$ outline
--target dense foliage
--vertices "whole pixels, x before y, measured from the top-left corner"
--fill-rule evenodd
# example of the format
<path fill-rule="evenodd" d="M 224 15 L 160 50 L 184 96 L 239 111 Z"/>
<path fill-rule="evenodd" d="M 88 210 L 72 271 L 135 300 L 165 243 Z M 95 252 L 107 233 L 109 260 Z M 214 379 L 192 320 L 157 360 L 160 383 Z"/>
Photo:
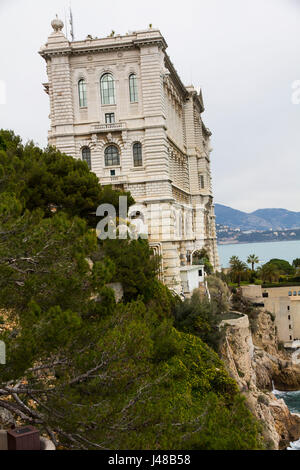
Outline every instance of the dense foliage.
<path fill-rule="evenodd" d="M 293 275 L 295 273 L 295 269 L 288 261 L 280 259 L 271 259 L 267 264 L 266 262 L 267 267 L 269 265 L 274 266 L 276 267 L 279 273 L 285 275 L 285 274 L 289 275 Z"/>
<path fill-rule="evenodd" d="M 291 265 L 287 260 L 277 259 L 273 259 L 255 269 L 255 264 L 259 264 L 259 258 L 254 254 L 248 256 L 247 263 L 251 265 L 251 271 L 246 264 L 236 256 L 232 256 L 230 260 L 230 266 L 228 274 L 223 273 L 223 277 L 226 282 L 240 286 L 242 283 L 247 284 L 263 284 L 264 286 L 271 285 L 285 286 L 290 285 L 298 285 L 300 281 L 298 262 L 299 260 L 295 259 Z"/>
<path fill-rule="evenodd" d="M 204 247 L 203 249 L 195 251 L 193 255 L 193 264 L 198 265 L 204 265 L 205 269 L 205 271 L 208 275 L 213 273 L 213 267 L 210 261 L 208 253 L 206 249 Z"/>
<path fill-rule="evenodd" d="M 248 274 L 248 269 L 247 265 L 236 256 L 232 256 L 230 260 L 230 273 L 231 279 L 233 282 L 237 282 L 240 287 L 240 285 L 242 280 L 244 280 L 249 273 Z"/>
<path fill-rule="evenodd" d="M 200 338 L 212 348 L 218 351 L 219 343 L 221 339 L 221 332 L 219 328 L 223 315 L 228 313 L 230 309 L 230 292 L 227 286 L 221 279 L 216 276 L 208 276 L 208 286 L 211 298 L 209 300 L 207 296 L 203 296 L 199 290 L 195 290 L 191 298 L 185 299 L 184 302 L 177 303 L 174 314 L 175 318 L 175 325 L 179 330 L 190 333 Z"/>
<path fill-rule="evenodd" d="M 223 292 L 218 281 L 210 281 L 213 300 L 205 314 L 207 303 L 198 298 L 180 307 L 179 302 L 157 279 L 157 262 L 145 240 L 111 240 L 99 243 L 94 230 L 89 227 L 89 211 L 94 209 L 103 195 L 94 175 L 88 173 L 86 165 L 61 154 L 54 149 L 40 150 L 32 144 L 22 145 L 19 138 L 10 133 L 2 132 L 0 138 L 1 185 L 0 190 L 0 307 L 2 314 L 0 337 L 7 344 L 7 365 L 0 370 L 0 406 L 13 413 L 21 423 L 34 423 L 61 448 L 74 449 L 254 449 L 262 447 L 259 427 L 217 355 L 205 342 L 212 321 L 209 315 L 227 309 L 227 293 Z M 108 284 L 118 280 L 124 285 L 124 301 L 116 304 L 114 294 Z M 56 213 L 48 213 L 49 203 L 60 207 Z M 110 192 L 114 204 L 115 198 L 110 189 L 105 195 L 107 203 Z"/>
<path fill-rule="evenodd" d="M 0 183 L 2 192 L 14 192 L 23 203 L 25 207 L 31 211 L 37 208 L 42 209 L 45 215 L 50 215 L 53 211 L 62 210 L 72 216 L 77 215 L 87 220 L 92 227 L 96 225 L 95 212 L 100 204 L 109 202 L 118 208 L 119 195 L 124 195 L 128 197 L 128 206 L 132 205 L 134 201 L 128 193 L 114 191 L 109 187 L 101 188 L 96 175 L 90 172 L 86 163 L 61 153 L 52 147 L 42 150 L 31 142 L 23 145 L 20 138 L 10 131 L 0 131 Z"/>

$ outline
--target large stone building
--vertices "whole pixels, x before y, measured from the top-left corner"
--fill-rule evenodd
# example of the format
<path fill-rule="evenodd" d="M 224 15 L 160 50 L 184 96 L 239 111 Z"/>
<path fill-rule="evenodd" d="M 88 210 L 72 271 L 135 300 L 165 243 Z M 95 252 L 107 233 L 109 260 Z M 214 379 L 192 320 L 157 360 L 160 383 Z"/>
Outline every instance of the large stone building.
<path fill-rule="evenodd" d="M 293 347 L 300 348 L 300 286 L 291 286 L 267 288 L 261 288 L 263 286 L 249 285 L 247 286 L 242 286 L 241 290 L 244 297 L 261 306 L 266 310 L 274 314 L 278 337 L 280 341 L 284 343 L 286 347 Z"/>
<path fill-rule="evenodd" d="M 150 243 L 162 258 L 162 274 L 164 282 L 177 291 L 181 290 L 180 268 L 191 262 L 194 251 L 205 247 L 215 268 L 219 269 L 219 263 L 216 242 L 215 221 L 210 172 L 210 132 L 203 123 L 201 116 L 204 110 L 202 96 L 191 86 L 184 86 L 166 52 L 167 44 L 159 30 L 150 28 L 144 31 L 131 32 L 123 36 L 115 35 L 100 39 L 89 36 L 83 41 L 69 41 L 63 33 L 63 23 L 57 19 L 52 22 L 53 32 L 39 52 L 47 64 L 48 83 L 43 84 L 50 98 L 50 120 L 49 143 L 69 155 L 86 160 L 92 171 L 96 173 L 102 185 L 108 185 L 130 191 L 137 202 L 144 205 L 145 222 L 148 226 Z"/>

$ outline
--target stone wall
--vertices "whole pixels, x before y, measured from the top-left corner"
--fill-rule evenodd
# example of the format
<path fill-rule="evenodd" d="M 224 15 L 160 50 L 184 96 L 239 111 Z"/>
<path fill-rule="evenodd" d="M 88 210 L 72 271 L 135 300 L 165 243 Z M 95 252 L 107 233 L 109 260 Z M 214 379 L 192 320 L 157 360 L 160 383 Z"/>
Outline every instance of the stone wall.
<path fill-rule="evenodd" d="M 188 253 L 206 246 L 215 269 L 219 269 L 211 188 L 209 131 L 204 126 L 201 115 L 204 110 L 202 96 L 192 86 L 184 87 L 166 52 L 167 45 L 160 31 L 151 29 L 122 36 L 94 39 L 89 37 L 84 41 L 69 42 L 59 29 L 49 36 L 47 44 L 39 52 L 46 61 L 49 83 L 45 85 L 50 98 L 51 118 L 49 141 L 60 150 L 77 158 L 82 158 L 82 147 L 89 147 L 91 154 L 91 167 L 103 185 L 108 184 L 130 191 L 138 203 L 144 204 L 147 208 L 150 242 L 161 242 L 166 283 L 180 291 L 180 255 L 185 251 L 184 259 L 187 260 Z M 116 103 L 107 105 L 101 103 L 100 80 L 104 73 L 113 74 Z M 120 164 L 109 167 L 105 166 L 104 151 L 108 145 L 117 146 L 120 156 Z M 129 86 L 129 77 L 132 72 L 136 75 L 138 87 L 138 101 L 130 103 Z M 87 107 L 79 107 L 78 80 L 85 80 L 87 91 Z M 142 144 L 142 165 L 135 168 L 133 160 L 133 145 L 136 141 Z M 182 222 L 182 235 L 178 236 L 178 224 L 172 215 L 161 218 L 161 211 L 179 212 Z M 105 124 L 105 113 L 114 113 L 115 123 Z M 184 230 L 188 217 L 188 231 Z M 190 215 L 186 216 L 186 209 L 190 210 Z"/>

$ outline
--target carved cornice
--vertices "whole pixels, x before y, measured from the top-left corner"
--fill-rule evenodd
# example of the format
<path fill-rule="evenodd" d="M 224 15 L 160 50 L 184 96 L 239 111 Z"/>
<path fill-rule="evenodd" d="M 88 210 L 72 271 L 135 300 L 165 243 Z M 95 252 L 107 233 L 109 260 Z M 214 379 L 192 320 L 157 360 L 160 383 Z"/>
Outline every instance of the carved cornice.
<path fill-rule="evenodd" d="M 154 39 L 148 38 L 150 39 L 138 39 L 133 41 L 133 44 L 139 47 L 142 46 L 146 46 L 153 45 L 153 44 L 157 45 L 164 50 L 167 48 L 167 44 L 164 38 L 162 37 L 160 38 Z"/>
<path fill-rule="evenodd" d="M 182 111 L 183 103 L 183 99 L 185 99 L 185 95 L 182 97 L 176 89 L 172 82 L 171 77 L 165 74 L 164 77 L 164 84 L 168 93 L 170 96 L 180 108 Z"/>
<path fill-rule="evenodd" d="M 207 128 L 203 122 L 202 120 L 202 129 L 204 134 L 209 137 L 212 135 L 211 131 Z"/>
<path fill-rule="evenodd" d="M 182 82 L 176 70 L 167 53 L 165 53 L 165 63 L 166 67 L 170 72 L 172 76 L 172 80 L 174 80 L 175 85 L 178 87 L 182 94 L 184 98 L 184 99 L 188 99 L 189 94 L 186 88 Z"/>
<path fill-rule="evenodd" d="M 71 42 L 59 44 L 54 44 L 49 41 L 38 53 L 45 59 L 57 56 L 66 55 L 88 55 L 105 52 L 135 49 L 144 46 L 157 45 L 164 50 L 167 48 L 167 43 L 159 31 L 154 32 L 142 32 L 135 35 L 127 36 L 119 36 L 111 38 L 97 39 L 88 39 L 84 41 Z"/>

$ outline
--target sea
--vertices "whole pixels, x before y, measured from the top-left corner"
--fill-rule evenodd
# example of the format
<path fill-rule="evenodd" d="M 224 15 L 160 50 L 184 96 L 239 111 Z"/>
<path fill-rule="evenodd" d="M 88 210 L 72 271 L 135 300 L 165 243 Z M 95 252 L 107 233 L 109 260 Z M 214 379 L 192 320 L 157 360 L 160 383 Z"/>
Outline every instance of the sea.
<path fill-rule="evenodd" d="M 291 263 L 295 258 L 300 258 L 300 240 L 296 241 L 291 241 L 268 242 L 260 243 L 238 244 L 222 245 L 218 245 L 218 249 L 220 258 L 221 266 L 225 268 L 229 267 L 229 261 L 232 255 L 238 256 L 242 261 L 246 262 L 249 255 L 254 253 L 259 259 L 261 264 L 263 264 L 274 258 L 285 259 Z M 300 414 L 300 391 L 288 392 L 283 392 L 275 390 L 273 392 L 277 398 L 282 398 L 286 403 L 291 412 Z M 289 450 L 300 450 L 300 440 L 290 444 Z"/>
<path fill-rule="evenodd" d="M 218 250 L 220 258 L 220 263 L 223 268 L 228 268 L 230 258 L 234 255 L 238 256 L 242 261 L 246 262 L 249 255 L 254 253 L 259 259 L 261 264 L 263 264 L 274 258 L 284 259 L 291 263 L 295 258 L 300 258 L 300 240 L 295 240 L 289 241 L 270 242 L 239 244 L 218 245 Z"/>
<path fill-rule="evenodd" d="M 282 392 L 277 390 L 273 390 L 274 395 L 279 399 L 283 399 L 288 407 L 291 413 L 300 414 L 300 391 L 288 392 Z M 290 443 L 290 448 L 289 446 L 288 450 L 300 450 L 300 440 L 293 442 Z"/>

